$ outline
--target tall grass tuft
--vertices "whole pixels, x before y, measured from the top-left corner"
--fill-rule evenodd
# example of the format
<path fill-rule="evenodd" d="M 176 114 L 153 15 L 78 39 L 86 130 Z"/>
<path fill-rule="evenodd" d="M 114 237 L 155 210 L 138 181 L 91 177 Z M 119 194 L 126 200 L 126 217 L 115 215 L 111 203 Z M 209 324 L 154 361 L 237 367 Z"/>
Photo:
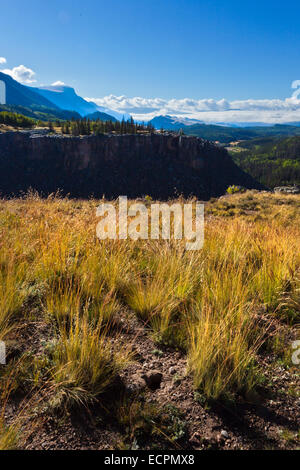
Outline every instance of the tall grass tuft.
<path fill-rule="evenodd" d="M 188 356 L 188 366 L 193 375 L 195 388 L 200 391 L 209 399 L 216 399 L 234 392 L 250 392 L 255 386 L 257 381 L 255 362 L 255 354 L 260 344 L 258 338 L 251 345 L 252 324 L 246 316 L 246 312 L 242 313 L 239 308 L 227 310 L 217 315 L 208 305 L 200 310 L 196 307 L 197 321 L 191 324 L 189 329 L 190 337 Z"/>
<path fill-rule="evenodd" d="M 61 328 L 60 337 L 56 344 L 51 357 L 51 363 L 53 366 L 50 371 L 52 381 L 55 385 L 56 389 L 55 402 L 56 406 L 70 406 L 89 403 L 100 397 L 109 387 L 113 385 L 118 374 L 122 369 L 130 360 L 130 352 L 128 348 L 120 346 L 117 351 L 114 352 L 100 318 L 97 325 L 91 326 L 86 317 L 80 318 L 79 315 L 72 319 L 70 329 Z"/>

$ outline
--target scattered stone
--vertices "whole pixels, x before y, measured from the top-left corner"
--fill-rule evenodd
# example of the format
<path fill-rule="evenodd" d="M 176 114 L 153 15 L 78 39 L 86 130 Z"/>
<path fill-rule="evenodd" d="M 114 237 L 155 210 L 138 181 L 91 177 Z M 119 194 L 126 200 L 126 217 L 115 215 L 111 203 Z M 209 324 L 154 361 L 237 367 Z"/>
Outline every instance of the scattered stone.
<path fill-rule="evenodd" d="M 225 439 L 228 439 L 229 437 L 229 435 L 227 431 L 226 430 L 222 430 L 221 432 L 221 436 Z"/>

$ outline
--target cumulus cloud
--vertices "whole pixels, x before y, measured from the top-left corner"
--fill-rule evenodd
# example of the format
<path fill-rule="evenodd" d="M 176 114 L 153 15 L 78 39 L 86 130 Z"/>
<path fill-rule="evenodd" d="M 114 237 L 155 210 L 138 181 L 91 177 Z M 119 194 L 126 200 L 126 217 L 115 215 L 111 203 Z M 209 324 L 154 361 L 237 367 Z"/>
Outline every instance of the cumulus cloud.
<path fill-rule="evenodd" d="M 235 122 L 249 122 L 282 123 L 296 121 L 300 121 L 300 101 L 298 97 L 300 94 L 300 80 L 296 80 L 292 82 L 292 87 L 295 91 L 292 96 L 283 100 L 279 99 L 269 99 L 253 100 L 255 99 L 229 101 L 225 99 L 218 100 L 210 99 L 206 99 L 196 100 L 191 98 L 179 99 L 172 99 L 133 97 L 109 95 L 102 98 L 85 98 L 89 101 L 94 101 L 97 105 L 123 113 L 128 113 L 132 115 L 134 119 L 142 121 L 147 121 L 156 116 L 165 115 L 176 116 L 180 118 L 185 118 L 207 122 L 222 122 L 226 123 Z"/>
<path fill-rule="evenodd" d="M 18 65 L 20 66 L 15 67 L 12 69 L 8 69 L 0 70 L 4 73 L 11 76 L 12 78 L 21 83 L 26 84 L 30 84 L 36 82 L 35 78 L 34 78 L 36 74 L 32 69 L 28 68 L 23 65 Z"/>
<path fill-rule="evenodd" d="M 6 58 L 2 57 L 0 57 L 0 63 L 1 65 L 6 63 L 7 62 Z"/>

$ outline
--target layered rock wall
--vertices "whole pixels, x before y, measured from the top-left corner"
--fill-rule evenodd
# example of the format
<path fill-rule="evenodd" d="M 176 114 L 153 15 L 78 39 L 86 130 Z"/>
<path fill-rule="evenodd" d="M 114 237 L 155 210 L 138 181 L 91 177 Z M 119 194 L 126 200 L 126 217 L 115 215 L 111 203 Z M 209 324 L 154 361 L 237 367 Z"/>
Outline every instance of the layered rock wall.
<path fill-rule="evenodd" d="M 233 162 L 227 151 L 199 138 L 182 136 L 153 134 L 149 135 L 106 135 L 82 137 L 70 137 L 42 135 L 32 132 L 12 132 L 0 134 L 0 191 L 1 195 L 17 194 L 21 191 L 25 191 L 30 187 L 47 194 L 60 190 L 64 193 L 74 197 L 104 196 L 111 198 L 126 195 L 130 197 L 139 197 L 147 194 L 155 198 L 165 199 L 181 194 L 185 196 L 195 195 L 199 198 L 205 199 L 223 194 L 229 185 L 235 184 L 247 187 L 260 189 L 262 187 L 248 175 L 241 171 Z"/>

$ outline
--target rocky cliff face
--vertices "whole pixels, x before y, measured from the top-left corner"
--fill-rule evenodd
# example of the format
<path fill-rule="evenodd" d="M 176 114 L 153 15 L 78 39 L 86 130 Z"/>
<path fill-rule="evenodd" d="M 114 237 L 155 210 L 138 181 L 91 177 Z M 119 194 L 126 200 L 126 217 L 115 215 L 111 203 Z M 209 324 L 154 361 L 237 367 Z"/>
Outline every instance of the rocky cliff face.
<path fill-rule="evenodd" d="M 82 137 L 70 137 L 38 135 L 34 132 L 0 133 L 0 193 L 4 195 L 17 194 L 31 187 L 46 194 L 60 190 L 65 194 L 69 193 L 73 197 L 105 196 L 109 198 L 124 195 L 131 197 L 137 197 L 148 194 L 155 198 L 165 199 L 180 194 L 187 196 L 194 195 L 201 199 L 205 199 L 223 194 L 228 186 L 234 184 L 252 188 L 261 189 L 260 185 L 236 166 L 231 159 L 227 151 L 197 137 L 182 137 L 171 135 L 110 135 Z"/>

